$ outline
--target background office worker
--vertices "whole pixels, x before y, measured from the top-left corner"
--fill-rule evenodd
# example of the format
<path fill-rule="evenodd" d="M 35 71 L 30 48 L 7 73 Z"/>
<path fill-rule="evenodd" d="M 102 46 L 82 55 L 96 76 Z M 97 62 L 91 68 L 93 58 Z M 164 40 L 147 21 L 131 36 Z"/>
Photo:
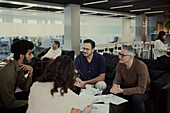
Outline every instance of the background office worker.
<path fill-rule="evenodd" d="M 154 42 L 154 45 L 156 58 L 159 57 L 164 56 L 162 55 L 167 55 L 167 50 L 170 50 L 170 47 L 165 47 L 164 42 L 164 41 L 166 37 L 166 33 L 164 31 L 160 31 L 158 35 L 158 36 Z"/>
<path fill-rule="evenodd" d="M 106 66 L 104 56 L 100 55 L 99 53 L 95 52 L 95 43 L 94 41 L 90 39 L 85 39 L 83 43 L 83 53 L 80 54 L 76 57 L 75 62 L 76 71 L 78 74 L 78 76 L 76 76 L 82 80 L 78 80 L 80 83 L 80 87 L 84 88 L 86 84 L 93 84 L 100 83 L 98 87 L 101 89 L 105 89 L 106 87 L 106 85 L 104 81 L 105 80 L 105 76 Z"/>
<path fill-rule="evenodd" d="M 60 42 L 56 40 L 55 40 L 52 45 L 52 46 L 48 52 L 43 56 L 41 58 L 42 61 L 44 58 L 52 59 L 55 59 L 56 57 L 61 55 L 62 52 L 60 48 L 59 49 L 60 45 Z"/>

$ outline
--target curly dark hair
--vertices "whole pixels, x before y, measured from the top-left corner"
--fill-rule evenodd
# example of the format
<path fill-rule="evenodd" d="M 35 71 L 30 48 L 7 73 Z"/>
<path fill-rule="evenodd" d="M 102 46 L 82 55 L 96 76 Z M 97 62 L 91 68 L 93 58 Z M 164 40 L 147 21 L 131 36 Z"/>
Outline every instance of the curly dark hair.
<path fill-rule="evenodd" d="M 14 43 L 20 40 L 21 39 L 15 38 L 11 41 Z"/>
<path fill-rule="evenodd" d="M 158 40 L 159 40 L 163 42 L 164 44 L 164 40 L 163 37 L 166 33 L 164 31 L 160 31 L 157 38 L 155 39 Z"/>
<path fill-rule="evenodd" d="M 20 58 L 20 54 L 26 55 L 26 54 L 30 48 L 31 51 L 34 47 L 33 43 L 27 40 L 20 40 L 18 41 L 17 41 L 11 45 L 11 52 L 14 53 L 14 59 L 17 60 Z"/>
<path fill-rule="evenodd" d="M 74 88 L 75 79 L 76 75 L 75 77 L 75 72 L 74 70 L 75 68 L 73 60 L 69 57 L 65 55 L 60 55 L 62 56 L 59 56 L 54 60 L 49 63 L 46 68 L 44 72 L 40 78 L 38 78 L 38 81 L 41 82 L 54 82 L 54 86 L 51 90 L 51 95 L 52 95 L 56 92 L 58 92 L 58 88 L 62 88 L 60 90 L 60 93 L 63 97 L 65 92 L 66 94 L 68 90 L 69 87 L 70 89 Z"/>

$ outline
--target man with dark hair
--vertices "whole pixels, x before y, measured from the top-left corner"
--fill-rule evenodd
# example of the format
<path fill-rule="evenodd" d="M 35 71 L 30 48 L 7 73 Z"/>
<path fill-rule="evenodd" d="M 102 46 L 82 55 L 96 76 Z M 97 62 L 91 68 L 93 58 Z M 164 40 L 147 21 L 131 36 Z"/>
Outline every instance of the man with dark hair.
<path fill-rule="evenodd" d="M 143 62 L 135 58 L 134 59 L 135 54 L 132 47 L 130 46 L 125 46 L 127 47 L 123 47 L 123 48 L 119 54 L 119 59 L 120 59 L 116 69 L 116 73 L 115 78 L 114 78 L 112 87 L 110 90 L 111 93 L 118 94 L 123 94 L 123 97 L 128 99 L 131 103 L 132 100 L 133 107 L 136 113 L 145 113 L 145 107 L 144 103 L 149 97 L 150 83 L 150 79 L 147 67 Z M 124 85 L 120 87 L 120 83 L 121 85 L 123 80 Z"/>
<path fill-rule="evenodd" d="M 14 53 L 13 55 L 12 51 L 9 56 L 5 59 L 1 60 L 4 62 L 8 62 L 12 60 L 13 60 Z M 15 38 L 12 40 L 12 42 L 11 46 L 16 42 L 20 40 L 21 39 Z"/>
<path fill-rule="evenodd" d="M 60 42 L 56 40 L 55 40 L 52 45 L 52 46 L 48 52 L 43 56 L 41 58 L 42 61 L 44 58 L 52 59 L 55 59 L 56 57 L 61 55 L 62 52 L 60 48 L 59 49 L 60 45 Z"/>
<path fill-rule="evenodd" d="M 95 52 L 95 42 L 90 39 L 85 39 L 83 43 L 83 53 L 80 54 L 76 57 L 75 62 L 76 71 L 78 74 L 78 76 L 76 76 L 82 80 L 79 80 L 77 79 L 78 82 L 80 82 L 80 87 L 84 88 L 86 84 L 96 84 L 98 88 L 103 89 L 105 89 L 106 85 L 104 81 L 105 79 L 105 74 L 106 68 L 104 56 L 100 55 L 99 53 Z M 97 84 L 98 82 L 98 86 Z"/>
<path fill-rule="evenodd" d="M 26 63 L 30 63 L 32 58 L 34 57 L 31 50 L 34 48 L 32 47 L 34 47 L 32 42 L 24 40 L 22 40 L 15 42 L 11 47 L 11 52 L 14 53 L 14 60 L 11 61 L 2 68 L 0 70 L 0 112 L 5 113 L 22 113 L 26 112 L 28 101 L 26 100 L 17 100 L 17 97 L 15 97 L 15 91 L 17 87 L 23 90 L 24 91 L 28 91 L 31 85 L 32 81 L 32 75 L 33 69 L 31 66 L 27 65 L 26 64 Z M 27 73 L 24 77 L 24 72 L 28 72 L 28 75 Z M 26 76 L 27 75 L 29 76 Z"/>

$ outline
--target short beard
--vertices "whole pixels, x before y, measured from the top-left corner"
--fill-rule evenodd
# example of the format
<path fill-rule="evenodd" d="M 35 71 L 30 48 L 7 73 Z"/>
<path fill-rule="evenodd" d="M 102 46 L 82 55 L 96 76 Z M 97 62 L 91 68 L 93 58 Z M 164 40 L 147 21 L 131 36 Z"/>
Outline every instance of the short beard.
<path fill-rule="evenodd" d="M 30 62 L 26 59 L 25 55 L 24 58 L 23 62 L 24 64 L 28 64 Z"/>
<path fill-rule="evenodd" d="M 87 56 L 85 57 L 90 57 L 92 54 L 92 52 Z"/>

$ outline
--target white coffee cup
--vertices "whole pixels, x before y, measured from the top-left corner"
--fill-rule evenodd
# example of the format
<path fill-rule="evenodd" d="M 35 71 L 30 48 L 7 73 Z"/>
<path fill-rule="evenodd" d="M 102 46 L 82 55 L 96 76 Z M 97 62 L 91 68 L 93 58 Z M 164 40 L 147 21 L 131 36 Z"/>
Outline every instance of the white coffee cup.
<path fill-rule="evenodd" d="M 91 88 L 93 88 L 93 85 L 89 84 L 86 84 L 85 87 L 88 92 L 89 90 L 90 92 Z"/>
<path fill-rule="evenodd" d="M 96 83 L 95 86 L 97 88 L 103 90 L 105 90 L 107 87 L 106 83 L 104 81 L 100 81 Z"/>

